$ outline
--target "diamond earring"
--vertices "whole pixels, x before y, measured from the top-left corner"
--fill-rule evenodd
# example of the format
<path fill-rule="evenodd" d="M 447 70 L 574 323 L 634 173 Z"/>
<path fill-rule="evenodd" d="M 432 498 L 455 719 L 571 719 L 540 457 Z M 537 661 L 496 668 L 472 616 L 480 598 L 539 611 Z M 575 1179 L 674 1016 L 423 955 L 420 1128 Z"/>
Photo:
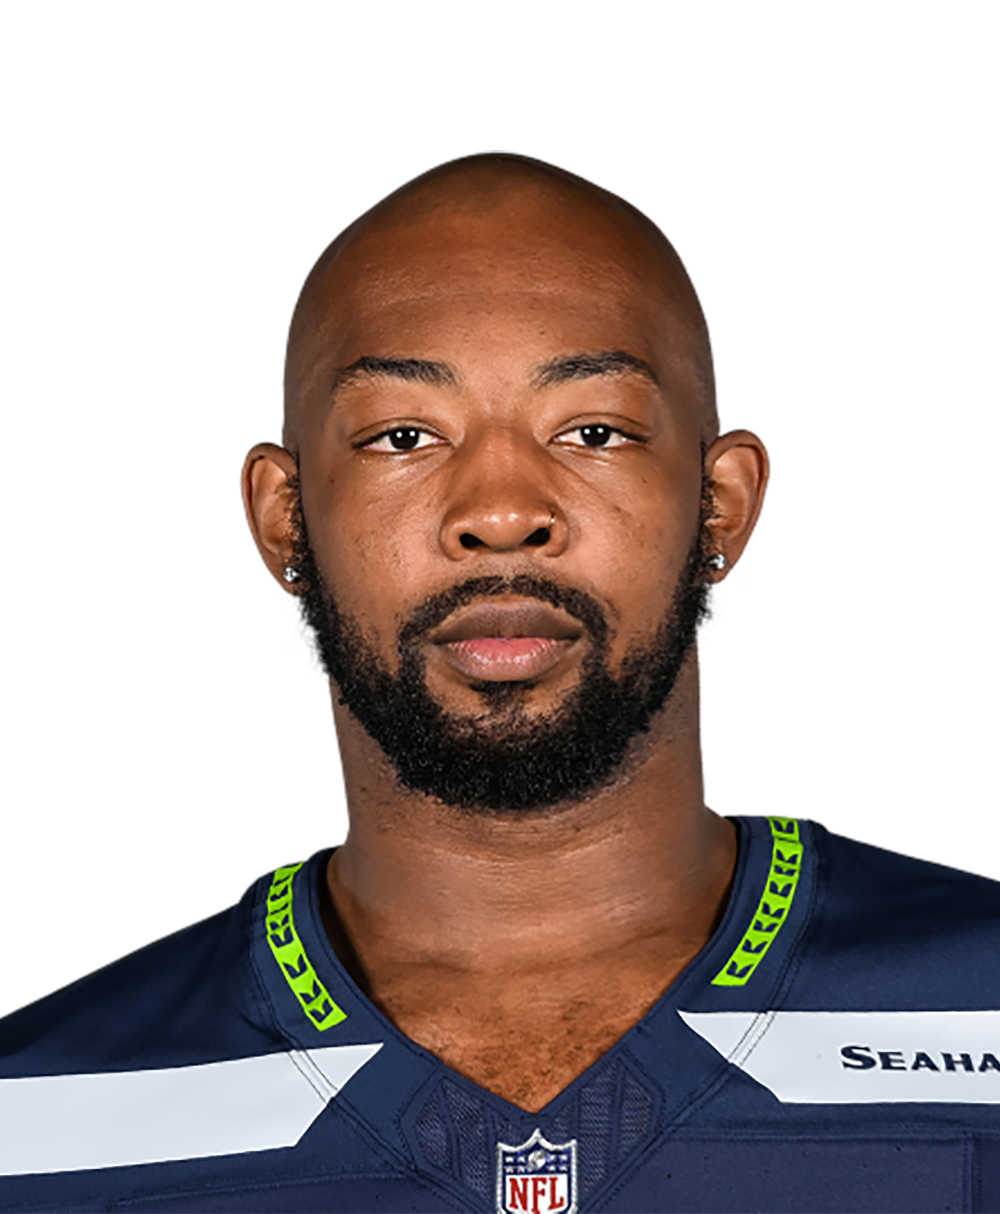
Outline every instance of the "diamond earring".
<path fill-rule="evenodd" d="M 300 580 L 301 574 L 299 570 L 294 567 L 289 565 L 284 568 L 283 576 L 286 583 L 294 583 Z"/>
<path fill-rule="evenodd" d="M 721 553 L 717 553 L 708 560 L 709 567 L 717 571 L 721 571 L 727 568 L 728 562 L 726 556 Z"/>

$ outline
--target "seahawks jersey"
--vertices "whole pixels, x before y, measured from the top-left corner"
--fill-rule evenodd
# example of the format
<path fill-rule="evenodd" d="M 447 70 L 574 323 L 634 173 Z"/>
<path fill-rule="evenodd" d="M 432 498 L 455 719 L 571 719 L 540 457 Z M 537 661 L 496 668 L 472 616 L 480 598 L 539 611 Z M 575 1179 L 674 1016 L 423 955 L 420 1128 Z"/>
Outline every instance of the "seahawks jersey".
<path fill-rule="evenodd" d="M 774 818 L 739 820 L 739 859 L 729 906 L 715 936 L 645 1016 L 543 1110 L 528 1113 L 471 1082 L 399 1032 L 358 989 L 333 954 L 321 924 L 318 898 L 328 851 L 256 882 L 237 906 L 144 949 L 0 1021 L 0 1209 L 180 1211 L 499 1211 L 505 1214 L 573 1214 L 577 1211 L 879 1211 L 1000 1210 L 1000 885 L 833 836 L 815 824 Z M 530 1069 L 534 1045 L 526 1029 L 522 1065 Z"/>

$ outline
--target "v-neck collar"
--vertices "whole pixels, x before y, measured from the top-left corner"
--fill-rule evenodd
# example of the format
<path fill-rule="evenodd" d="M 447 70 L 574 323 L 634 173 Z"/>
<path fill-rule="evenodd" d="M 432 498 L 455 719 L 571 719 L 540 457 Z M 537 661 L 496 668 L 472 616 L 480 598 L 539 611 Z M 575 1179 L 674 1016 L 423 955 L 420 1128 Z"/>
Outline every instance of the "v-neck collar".
<path fill-rule="evenodd" d="M 490 1113 L 497 1131 L 527 1137 L 535 1128 L 556 1142 L 563 1113 L 613 1065 L 626 1065 L 650 1076 L 671 1077 L 667 1086 L 652 1080 L 649 1116 L 662 1126 L 678 1120 L 730 1070 L 724 1060 L 685 1025 L 676 1011 L 771 1010 L 779 1006 L 814 894 L 815 851 L 809 824 L 784 819 L 734 818 L 738 831 L 738 858 L 729 905 L 713 937 L 650 1009 L 599 1058 L 538 1112 L 528 1113 L 461 1075 L 397 1029 L 360 990 L 334 953 L 321 923 L 318 885 L 332 849 L 323 850 L 304 863 L 261 882 L 253 924 L 252 957 L 272 1019 L 294 1048 L 381 1043 L 383 1047 L 339 1100 L 404 1157 L 413 1154 L 412 1116 L 407 1128 L 406 1109 L 420 1108 L 422 1096 L 445 1082 L 457 1101 L 465 1099 Z M 761 919 L 766 911 L 778 917 Z"/>

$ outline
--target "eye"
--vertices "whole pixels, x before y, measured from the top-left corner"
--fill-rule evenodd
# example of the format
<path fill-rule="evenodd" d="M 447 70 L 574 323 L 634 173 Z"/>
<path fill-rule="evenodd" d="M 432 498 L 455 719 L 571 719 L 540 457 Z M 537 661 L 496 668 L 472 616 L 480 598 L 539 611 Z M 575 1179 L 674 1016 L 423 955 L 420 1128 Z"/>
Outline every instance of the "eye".
<path fill-rule="evenodd" d="M 388 430 L 362 445 L 368 450 L 396 453 L 407 452 L 439 444 L 442 440 L 430 432 L 411 426 L 402 426 Z"/>
<path fill-rule="evenodd" d="M 576 427 L 559 435 L 556 441 L 566 445 L 594 448 L 604 448 L 620 446 L 634 440 L 622 431 L 606 424 L 596 423 Z"/>

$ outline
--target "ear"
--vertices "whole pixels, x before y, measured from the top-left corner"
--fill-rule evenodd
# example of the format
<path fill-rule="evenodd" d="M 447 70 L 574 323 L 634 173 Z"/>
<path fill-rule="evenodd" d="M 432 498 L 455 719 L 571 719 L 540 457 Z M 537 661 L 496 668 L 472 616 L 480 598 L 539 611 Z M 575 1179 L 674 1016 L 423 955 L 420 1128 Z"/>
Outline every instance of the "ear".
<path fill-rule="evenodd" d="M 269 570 L 283 588 L 291 594 L 297 594 L 294 582 L 290 584 L 285 577 L 285 570 L 292 564 L 294 552 L 294 532 L 292 512 L 295 500 L 295 492 L 291 479 L 297 475 L 297 464 L 294 456 L 285 448 L 265 442 L 252 448 L 247 457 L 242 471 L 242 491 L 248 522 L 258 549 Z"/>
<path fill-rule="evenodd" d="M 737 430 L 721 436 L 710 447 L 705 458 L 705 473 L 712 496 L 713 508 L 708 524 L 713 540 L 712 551 L 725 557 L 724 569 L 711 571 L 709 581 L 716 582 L 722 580 L 739 559 L 759 516 L 769 475 L 769 463 L 766 450 L 760 439 L 749 431 Z"/>

